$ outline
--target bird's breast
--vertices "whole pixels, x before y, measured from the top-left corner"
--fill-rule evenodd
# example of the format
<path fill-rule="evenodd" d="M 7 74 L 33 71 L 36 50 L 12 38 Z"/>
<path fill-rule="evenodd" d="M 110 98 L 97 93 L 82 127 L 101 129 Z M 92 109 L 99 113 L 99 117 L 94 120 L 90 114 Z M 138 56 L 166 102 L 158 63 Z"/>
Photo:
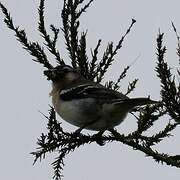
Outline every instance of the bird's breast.
<path fill-rule="evenodd" d="M 89 123 L 95 119 L 96 117 L 95 112 L 98 112 L 98 108 L 96 107 L 93 99 L 92 98 L 80 99 L 76 99 L 65 101 L 59 98 L 55 98 L 55 96 L 52 100 L 54 107 L 57 113 L 66 121 L 76 126 L 81 127 Z"/>
<path fill-rule="evenodd" d="M 122 112 L 121 109 L 118 109 L 111 104 L 109 103 L 102 103 L 104 104 L 99 103 L 92 98 L 79 99 L 75 99 L 66 101 L 62 100 L 59 96 L 59 93 L 55 94 L 52 97 L 52 102 L 56 111 L 63 119 L 71 124 L 72 124 L 79 127 L 86 126 L 85 128 L 87 129 L 100 131 L 101 130 L 105 130 L 113 127 L 116 126 L 122 122 L 125 117 L 127 113 L 128 112 Z"/>

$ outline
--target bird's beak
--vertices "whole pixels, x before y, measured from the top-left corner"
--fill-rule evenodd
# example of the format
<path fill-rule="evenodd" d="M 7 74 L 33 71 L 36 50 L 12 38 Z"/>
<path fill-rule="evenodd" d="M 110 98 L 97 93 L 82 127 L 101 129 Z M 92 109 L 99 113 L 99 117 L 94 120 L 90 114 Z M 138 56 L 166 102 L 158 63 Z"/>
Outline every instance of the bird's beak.
<path fill-rule="evenodd" d="M 55 74 L 53 69 L 49 69 L 44 71 L 44 75 L 47 76 L 47 80 L 52 80 Z"/>

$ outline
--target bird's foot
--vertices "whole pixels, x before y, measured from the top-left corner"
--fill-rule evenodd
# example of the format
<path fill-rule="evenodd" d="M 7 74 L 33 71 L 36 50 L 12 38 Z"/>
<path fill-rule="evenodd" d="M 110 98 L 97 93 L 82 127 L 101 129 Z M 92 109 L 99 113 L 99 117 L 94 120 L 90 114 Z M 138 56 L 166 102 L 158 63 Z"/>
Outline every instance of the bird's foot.
<path fill-rule="evenodd" d="M 119 136 L 119 134 L 116 129 L 113 128 L 108 130 L 112 133 L 112 135 L 116 137 L 117 136 Z"/>
<path fill-rule="evenodd" d="M 104 146 L 105 145 L 105 141 L 103 140 L 103 136 L 101 135 L 105 132 L 103 131 L 99 131 L 98 133 L 93 135 L 92 137 L 94 137 L 97 144 L 101 146 Z"/>
<path fill-rule="evenodd" d="M 82 136 L 81 132 L 83 128 L 78 128 L 77 130 L 72 133 L 72 137 L 75 138 L 79 137 L 80 139 Z"/>

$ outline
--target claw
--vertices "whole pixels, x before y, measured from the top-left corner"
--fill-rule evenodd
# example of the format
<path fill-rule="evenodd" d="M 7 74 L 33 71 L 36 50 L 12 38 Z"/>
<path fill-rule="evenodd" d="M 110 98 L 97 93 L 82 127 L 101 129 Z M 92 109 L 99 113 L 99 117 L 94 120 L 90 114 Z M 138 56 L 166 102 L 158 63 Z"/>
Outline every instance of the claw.
<path fill-rule="evenodd" d="M 93 136 L 95 139 L 97 144 L 101 146 L 104 146 L 105 145 L 105 141 L 104 143 L 102 136 L 103 138 L 102 133 L 103 135 L 104 131 L 99 131 L 98 133 L 93 135 Z"/>

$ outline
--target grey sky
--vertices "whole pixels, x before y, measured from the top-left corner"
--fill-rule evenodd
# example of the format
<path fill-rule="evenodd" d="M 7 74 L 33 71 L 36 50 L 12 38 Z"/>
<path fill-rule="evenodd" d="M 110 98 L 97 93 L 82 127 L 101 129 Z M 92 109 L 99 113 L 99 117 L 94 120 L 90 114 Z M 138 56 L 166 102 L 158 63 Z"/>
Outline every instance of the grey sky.
<path fill-rule="evenodd" d="M 51 101 L 48 95 L 50 88 L 50 83 L 48 83 L 42 73 L 43 69 L 41 65 L 34 63 L 31 56 L 26 52 L 16 40 L 13 33 L 7 28 L 3 22 L 3 16 L 0 12 L 1 65 L 0 78 L 1 85 L 0 102 L 1 115 L 0 138 L 1 145 L 0 162 L 0 179 L 5 180 L 17 179 L 18 180 L 47 180 L 51 179 L 53 171 L 49 164 L 53 161 L 52 155 L 42 162 L 32 166 L 33 158 L 29 153 L 35 149 L 36 145 L 36 138 L 45 130 L 46 120 L 39 112 L 47 113 L 48 107 Z M 124 33 L 131 22 L 131 18 L 135 18 L 137 22 L 125 42 L 123 47 L 120 51 L 116 61 L 112 67 L 106 78 L 115 80 L 123 67 L 130 64 L 140 55 L 137 62 L 133 66 L 123 86 L 122 90 L 126 89 L 128 81 L 136 77 L 140 79 L 136 89 L 130 96 L 146 96 L 150 95 L 154 99 L 159 99 L 159 81 L 154 70 L 156 62 L 155 49 L 157 33 L 159 27 L 165 34 L 165 43 L 168 49 L 167 59 L 175 71 L 178 65 L 178 59 L 176 55 L 176 38 L 171 26 L 171 21 L 173 21 L 180 33 L 179 15 L 180 0 L 174 0 L 170 1 L 158 0 L 113 0 L 109 1 L 101 0 L 94 0 L 93 4 L 82 19 L 82 30 L 88 29 L 88 49 L 95 47 L 97 40 L 102 37 L 103 48 L 110 41 L 117 42 Z M 114 179 L 133 179 L 144 180 L 159 179 L 168 180 L 172 178 L 175 180 L 179 180 L 180 169 L 155 163 L 153 159 L 145 157 L 143 153 L 134 150 L 120 143 L 110 143 L 101 148 L 95 144 L 82 147 L 69 155 L 65 160 L 66 165 L 63 172 L 65 180 L 76 179 L 82 180 L 101 179 L 105 180 Z M 26 30 L 28 37 L 32 40 L 43 42 L 37 31 L 37 14 L 38 0 L 1 0 L 10 11 L 15 23 Z M 46 2 L 47 8 L 46 19 L 48 24 L 54 23 L 58 26 L 62 24 L 59 22 L 60 10 L 63 1 L 57 0 Z M 174 138 L 170 138 L 163 142 L 158 148 L 163 151 L 176 154 L 180 153 L 179 149 L 180 145 L 179 137 L 180 133 L 176 130 Z M 125 122 L 118 127 L 118 131 L 127 132 L 134 128 L 136 124 L 135 120 L 132 116 L 128 116 Z M 64 41 L 62 38 L 59 43 L 59 48 L 63 57 L 68 58 L 67 53 L 64 49 Z M 63 126 L 68 130 L 76 129 L 63 121 Z M 159 128 L 165 123 L 160 122 L 156 127 Z"/>

